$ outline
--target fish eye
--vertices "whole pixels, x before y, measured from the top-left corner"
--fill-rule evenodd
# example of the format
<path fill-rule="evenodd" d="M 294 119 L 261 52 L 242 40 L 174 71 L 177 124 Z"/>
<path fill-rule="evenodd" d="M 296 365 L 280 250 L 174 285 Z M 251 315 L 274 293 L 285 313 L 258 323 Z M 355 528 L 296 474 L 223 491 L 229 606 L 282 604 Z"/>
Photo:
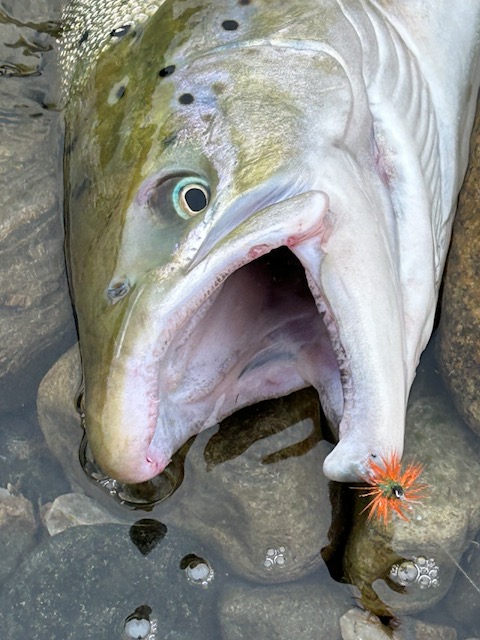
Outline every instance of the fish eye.
<path fill-rule="evenodd" d="M 173 191 L 172 198 L 177 213 L 183 218 L 187 220 L 202 212 L 208 207 L 210 200 L 210 194 L 208 184 L 198 177 L 189 177 L 181 180 L 177 183 Z"/>

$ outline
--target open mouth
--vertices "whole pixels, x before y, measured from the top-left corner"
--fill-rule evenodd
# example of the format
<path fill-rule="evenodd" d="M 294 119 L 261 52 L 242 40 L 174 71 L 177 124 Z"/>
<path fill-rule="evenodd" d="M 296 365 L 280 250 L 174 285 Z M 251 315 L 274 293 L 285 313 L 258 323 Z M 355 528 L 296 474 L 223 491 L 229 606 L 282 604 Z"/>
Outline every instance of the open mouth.
<path fill-rule="evenodd" d="M 101 467 L 113 477 L 131 483 L 143 482 L 161 473 L 175 452 L 193 435 L 214 425 L 240 408 L 268 399 L 284 396 L 311 385 L 318 391 L 324 412 L 336 433 L 349 410 L 351 375 L 335 317 L 321 288 L 320 270 L 333 219 L 325 193 L 310 191 L 263 209 L 237 226 L 202 254 L 197 246 L 194 260 L 188 245 L 176 260 L 146 274 L 131 297 L 117 338 L 114 356 L 109 369 L 106 394 L 95 396 L 89 418 L 87 393 L 87 428 L 93 453 Z"/>
<path fill-rule="evenodd" d="M 207 301 L 202 304 L 170 344 L 160 376 L 160 397 L 170 396 L 177 403 L 194 407 L 207 402 L 216 409 L 209 419 L 214 423 L 239 408 L 265 399 L 283 396 L 309 385 L 316 387 L 324 403 L 327 416 L 338 425 L 343 409 L 339 364 L 324 320 L 326 312 L 320 312 L 309 288 L 304 268 L 297 257 L 286 247 L 279 247 L 239 268 L 226 279 Z"/>

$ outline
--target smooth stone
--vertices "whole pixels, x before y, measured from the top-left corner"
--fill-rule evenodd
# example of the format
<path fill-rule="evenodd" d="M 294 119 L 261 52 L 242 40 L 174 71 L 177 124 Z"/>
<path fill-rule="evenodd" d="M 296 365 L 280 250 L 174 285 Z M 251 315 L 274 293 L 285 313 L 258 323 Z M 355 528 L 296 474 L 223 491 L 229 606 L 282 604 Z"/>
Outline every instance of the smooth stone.
<path fill-rule="evenodd" d="M 14 571 L 27 552 L 34 546 L 37 527 L 31 502 L 21 495 L 15 495 L 12 488 L 8 489 L 2 488 L 0 494 L 0 547 L 2 551 L 2 560 L 0 564 L 0 585 L 4 582 L 8 575 Z"/>
<path fill-rule="evenodd" d="M 77 493 L 63 494 L 57 498 L 51 503 L 44 506 L 41 512 L 42 520 L 50 535 L 53 536 L 71 527 L 86 525 L 114 523 L 123 523 L 120 519 L 113 517 L 111 513 L 96 504 L 94 500 L 83 494 Z"/>
<path fill-rule="evenodd" d="M 172 527 L 161 540 L 147 555 L 143 554 L 132 541 L 131 530 L 128 526 L 108 524 L 72 528 L 46 540 L 25 558 L 23 563 L 7 582 L 0 596 L 0 616 L 2 620 L 2 638 L 26 638 L 38 640 L 109 640 L 122 638 L 126 622 L 135 617 L 135 611 L 151 609 L 150 621 L 158 626 L 158 639 L 186 640 L 215 637 L 216 607 L 225 573 L 218 560 L 211 561 L 215 569 L 215 578 L 207 588 L 190 584 L 180 566 L 183 557 L 191 553 L 208 554 L 201 542 Z"/>
<path fill-rule="evenodd" d="M 69 491 L 70 487 L 63 475 L 61 467 L 49 449 L 38 426 L 35 416 L 30 408 L 24 410 L 19 408 L 16 415 L 8 414 L 0 416 L 0 485 L 12 484 L 19 487 L 23 495 L 35 504 L 39 503 L 44 504 L 54 499 L 58 494 Z"/>
<path fill-rule="evenodd" d="M 397 640 L 395 633 L 390 629 L 384 626 L 378 618 L 367 611 L 356 608 L 352 608 L 342 615 L 339 622 L 341 631 L 341 640 Z"/>
<path fill-rule="evenodd" d="M 257 582 L 274 583 L 295 580 L 325 566 L 320 552 L 330 544 L 329 531 L 332 524 L 332 506 L 329 483 L 321 472 L 324 459 L 333 446 L 322 440 L 317 396 L 311 389 L 285 398 L 260 404 L 237 413 L 223 422 L 219 431 L 209 430 L 196 437 L 185 459 L 185 479 L 172 500 L 172 505 L 165 518 L 190 531 L 215 548 L 234 574 Z"/>
<path fill-rule="evenodd" d="M 347 587 L 331 581 L 331 584 L 321 583 L 313 584 L 310 580 L 307 584 L 293 584 L 251 588 L 240 585 L 228 586 L 222 595 L 219 616 L 222 633 L 222 640 L 244 640 L 245 638 L 260 639 L 290 640 L 294 638 L 298 640 L 341 640 L 339 617 L 351 606 L 351 593 Z"/>
<path fill-rule="evenodd" d="M 471 146 L 468 171 L 459 198 L 458 207 L 453 229 L 453 236 L 448 258 L 444 280 L 440 320 L 440 349 L 439 360 L 444 379 L 450 390 L 457 408 L 464 419 L 475 432 L 480 435 L 480 282 L 480 201 L 478 187 L 480 180 L 480 109 L 478 109 L 471 139 Z"/>
<path fill-rule="evenodd" d="M 43 379 L 39 387 L 37 398 L 37 418 L 45 439 L 50 450 L 62 466 L 75 492 L 81 492 L 88 487 L 87 479 L 79 461 L 78 453 L 83 434 L 79 415 L 75 406 L 75 398 L 81 386 L 82 374 L 80 356 L 78 345 L 74 345 L 56 362 Z"/>
<path fill-rule="evenodd" d="M 412 625 L 414 634 L 412 640 L 457 640 L 457 632 L 454 628 L 446 626 L 427 623 L 420 621 L 414 621 L 414 624 Z M 407 635 L 404 640 L 409 640 Z"/>
<path fill-rule="evenodd" d="M 437 387 L 436 396 L 425 381 L 425 372 L 421 366 L 412 392 L 408 408 L 404 463 L 415 461 L 423 463 L 424 469 L 420 481 L 430 485 L 424 499 L 414 507 L 408 523 L 393 514 L 386 529 L 380 520 L 367 521 L 366 514 L 354 518 L 354 525 L 347 544 L 344 563 L 347 579 L 359 588 L 364 606 L 378 615 L 384 616 L 416 612 L 429 608 L 448 592 L 456 571 L 456 563 L 471 539 L 480 528 L 480 502 L 471 498 L 478 494 L 478 479 L 480 475 L 480 442 L 464 424 L 446 398 L 444 389 Z M 418 582 L 403 588 L 385 581 L 393 564 L 411 559 L 415 556 L 423 556 L 434 559 L 439 568 L 438 576 L 439 586 L 421 589 Z M 356 490 L 357 514 L 368 504 Z"/>
<path fill-rule="evenodd" d="M 2 10 L 6 12 L 8 16 L 13 17 L 17 20 L 24 23 L 43 23 L 55 20 L 59 22 L 61 15 L 61 8 L 64 0 L 23 0 L 20 2 L 17 0 L 1 0 L 0 5 Z"/>
<path fill-rule="evenodd" d="M 450 592 L 446 601 L 446 606 L 449 613 L 452 617 L 460 623 L 469 627 L 471 632 L 480 635 L 480 535 L 477 539 L 472 541 L 465 553 L 460 563 L 462 571 L 458 571 Z"/>
<path fill-rule="evenodd" d="M 382 624 L 380 620 L 369 612 L 356 608 L 352 608 L 340 618 L 340 625 L 342 633 L 342 640 L 457 640 L 457 634 L 456 630 L 450 627 L 428 623 L 412 618 L 406 618 L 402 620 L 402 624 L 398 628 L 393 629 Z"/>
<path fill-rule="evenodd" d="M 65 272 L 63 245 L 62 161 L 63 131 L 61 112 L 47 107 L 56 103 L 58 81 L 55 57 L 55 41 L 50 20 L 58 18 L 59 2 L 24 2 L 2 0 L 2 7 L 7 15 L 6 22 L 0 22 L 0 71 L 3 75 L 0 90 L 2 113 L 0 128 L 0 384 L 0 411 L 11 410 L 26 400 L 33 401 L 38 383 L 47 369 L 74 339 L 75 331 Z M 34 31 L 35 24 L 44 32 Z"/>

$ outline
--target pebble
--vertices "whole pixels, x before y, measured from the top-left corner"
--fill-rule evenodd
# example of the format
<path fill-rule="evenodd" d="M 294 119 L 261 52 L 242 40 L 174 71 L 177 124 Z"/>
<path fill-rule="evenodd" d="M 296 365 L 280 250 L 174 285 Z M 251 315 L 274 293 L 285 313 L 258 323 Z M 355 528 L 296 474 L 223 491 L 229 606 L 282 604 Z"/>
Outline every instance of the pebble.
<path fill-rule="evenodd" d="M 77 493 L 71 493 L 59 496 L 53 502 L 43 506 L 41 513 L 42 520 L 50 535 L 53 536 L 71 527 L 86 525 L 101 524 L 113 522 L 120 523 L 123 521 L 114 517 L 106 510 L 95 503 L 95 501 L 83 494 Z"/>
<path fill-rule="evenodd" d="M 339 619 L 351 605 L 351 594 L 347 586 L 336 583 L 315 582 L 306 584 L 277 585 L 266 587 L 250 587 L 239 584 L 232 584 L 225 590 L 220 603 L 220 622 L 222 633 L 222 640 L 242 640 L 246 638 L 270 640 L 341 640 Z"/>

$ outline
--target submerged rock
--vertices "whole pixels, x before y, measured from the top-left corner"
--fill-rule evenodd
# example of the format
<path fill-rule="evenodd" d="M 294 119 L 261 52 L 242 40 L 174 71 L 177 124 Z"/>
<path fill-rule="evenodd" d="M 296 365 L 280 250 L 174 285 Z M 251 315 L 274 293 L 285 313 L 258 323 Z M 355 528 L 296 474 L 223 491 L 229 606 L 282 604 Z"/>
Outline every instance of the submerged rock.
<path fill-rule="evenodd" d="M 0 597 L 0 616 L 2 620 L 2 637 L 9 638 L 19 637 L 40 640 L 84 640 L 91 637 L 97 640 L 109 640 L 122 638 L 126 623 L 144 612 L 158 628 L 158 639 L 187 640 L 216 637 L 216 605 L 224 574 L 218 560 L 214 564 L 215 578 L 207 588 L 190 584 L 181 566 L 182 558 L 193 553 L 209 557 L 201 542 L 171 527 L 148 554 L 142 553 L 132 539 L 132 527 L 110 524 L 73 528 L 48 539 L 26 557 L 18 572 L 8 580 Z"/>
<path fill-rule="evenodd" d="M 13 489 L 0 488 L 0 547 L 2 551 L 2 561 L 0 565 L 0 586 L 6 578 L 18 565 L 35 543 L 35 534 L 37 527 L 31 502 L 21 495 L 15 495 Z"/>
<path fill-rule="evenodd" d="M 446 606 L 451 616 L 457 621 L 463 625 L 469 626 L 476 634 L 480 635 L 480 535 L 471 542 L 461 561 L 461 571 L 458 571 L 449 596 L 446 602 Z"/>
<path fill-rule="evenodd" d="M 223 422 L 218 433 L 211 429 L 197 437 L 185 460 L 185 480 L 173 500 L 173 508 L 167 517 L 212 544 L 233 572 L 243 577 L 266 583 L 284 582 L 297 579 L 324 565 L 320 551 L 329 544 L 329 532 L 332 522 L 332 507 L 329 483 L 321 472 L 323 460 L 333 447 L 321 437 L 317 393 L 308 390 L 271 402 L 266 402 L 239 412 Z"/>
<path fill-rule="evenodd" d="M 394 630 L 388 627 L 384 626 L 378 618 L 370 613 L 357 608 L 352 608 L 340 618 L 340 624 L 342 632 L 342 640 L 457 640 L 457 634 L 455 629 L 440 625 L 425 623 L 421 621 L 410 618 L 402 620 L 402 624 Z"/>
<path fill-rule="evenodd" d="M 2 116 L 0 122 L 0 286 L 0 410 L 10 409 L 24 402 L 29 393 L 32 400 L 39 380 L 48 367 L 73 339 L 75 332 L 64 268 L 62 210 L 62 124 L 60 111 L 48 108 L 55 102 L 55 89 L 58 81 L 54 58 L 54 27 L 50 20 L 58 19 L 60 2 L 12 2 L 1 2 L 5 14 L 0 23 L 0 100 Z"/>
<path fill-rule="evenodd" d="M 318 639 L 341 640 L 339 617 L 351 606 L 351 593 L 345 585 L 320 583 L 314 584 L 310 582 L 302 585 L 297 584 L 250 588 L 243 585 L 233 585 L 227 588 L 222 595 L 219 615 L 223 640 L 242 640 L 246 638 L 272 640 L 292 640 L 313 640 Z"/>
<path fill-rule="evenodd" d="M 421 462 L 425 467 L 421 479 L 430 486 L 421 502 L 415 504 L 408 523 L 393 515 L 387 527 L 378 519 L 367 520 L 366 513 L 356 516 L 345 554 L 345 571 L 349 581 L 360 589 L 364 606 L 378 615 L 392 615 L 419 611 L 429 608 L 448 592 L 456 571 L 456 563 L 472 537 L 480 528 L 480 503 L 471 497 L 477 495 L 477 487 L 480 474 L 480 442 L 462 423 L 440 387 L 435 394 L 424 385 L 421 372 L 411 395 L 407 416 L 407 433 L 404 460 Z M 366 506 L 366 500 L 357 496 L 357 514 Z M 402 565 L 403 573 L 398 580 L 398 565 Z"/>
<path fill-rule="evenodd" d="M 453 237 L 445 272 L 440 321 L 440 360 L 444 380 L 449 387 L 458 410 L 469 426 L 480 436 L 480 241 L 480 201 L 478 187 L 480 180 L 480 110 L 478 110 L 472 136 L 469 166 L 459 199 L 458 208 L 453 229 Z"/>
<path fill-rule="evenodd" d="M 47 445 L 31 410 L 17 410 L 16 415 L 10 414 L 2 415 L 0 419 L 0 485 L 6 486 L 8 482 L 17 487 L 20 492 L 33 503 L 45 503 L 54 499 L 58 494 L 69 490 L 69 486 L 62 474 L 62 470 Z"/>
<path fill-rule="evenodd" d="M 113 523 L 121 523 L 122 521 L 114 517 L 107 511 L 98 505 L 90 498 L 84 494 L 76 493 L 72 493 L 62 495 L 55 499 L 51 504 L 45 505 L 42 511 L 42 520 L 50 535 L 56 535 L 69 528 L 78 526 L 87 525 Z"/>

